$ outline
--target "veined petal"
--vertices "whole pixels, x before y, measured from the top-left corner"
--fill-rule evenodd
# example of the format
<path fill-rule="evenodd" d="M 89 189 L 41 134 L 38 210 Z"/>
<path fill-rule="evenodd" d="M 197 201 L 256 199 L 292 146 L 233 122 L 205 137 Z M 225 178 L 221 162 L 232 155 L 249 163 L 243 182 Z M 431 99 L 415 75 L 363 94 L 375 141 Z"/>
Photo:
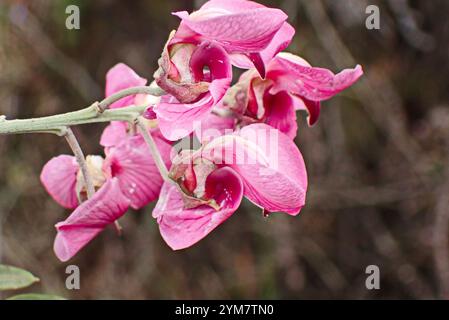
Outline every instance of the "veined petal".
<path fill-rule="evenodd" d="M 278 77 L 279 82 L 283 82 L 289 91 L 299 96 L 312 101 L 320 101 L 327 100 L 355 83 L 363 74 L 362 66 L 358 65 L 353 69 L 346 69 L 337 74 L 332 73 L 329 69 L 311 67 L 305 63 L 303 59 L 288 53 L 280 53 L 274 60 L 272 70 L 275 72 L 283 72 L 286 77 Z"/>
<path fill-rule="evenodd" d="M 108 225 L 114 222 L 118 219 L 127 211 L 128 207 L 129 201 L 121 191 L 119 184 L 118 179 L 114 178 L 107 181 L 93 197 L 80 205 L 65 221 L 56 224 L 57 234 L 54 245 L 54 250 L 58 258 L 62 261 L 67 261 L 73 257 Z"/>
<path fill-rule="evenodd" d="M 259 52 L 255 55 L 251 56 L 246 54 L 236 53 L 238 54 L 232 54 L 231 57 L 232 64 L 239 68 L 248 69 L 255 67 L 258 71 L 261 77 L 264 78 L 266 77 L 266 71 L 268 67 L 270 61 L 280 52 L 287 48 L 291 41 L 295 33 L 295 30 L 289 23 L 285 22 L 275 35 L 267 47 Z"/>
<path fill-rule="evenodd" d="M 280 211 L 295 215 L 299 213 L 300 209 L 304 206 L 307 187 L 307 177 L 305 165 L 301 154 L 296 146 L 290 138 L 281 132 L 265 124 L 253 124 L 243 128 L 236 134 L 219 137 L 206 145 L 202 151 L 202 156 L 216 163 L 232 167 L 243 179 L 245 189 L 244 193 L 252 202 L 270 212 Z"/>
<path fill-rule="evenodd" d="M 139 134 L 125 139 L 119 144 L 109 150 L 103 166 L 103 170 L 108 173 L 109 176 L 118 178 L 119 184 L 123 193 L 130 201 L 130 206 L 135 209 L 140 209 L 158 197 L 163 181 L 158 169 L 155 164 L 149 149 L 142 136 Z M 169 167 L 170 163 L 170 159 L 171 145 L 162 137 L 157 130 L 150 132 L 166 165 Z"/>
<path fill-rule="evenodd" d="M 206 39 L 216 41 L 222 44 L 229 53 L 246 52 L 259 52 L 267 47 L 276 33 L 287 19 L 287 15 L 282 10 L 263 7 L 249 9 L 236 12 L 227 12 L 223 10 L 217 15 L 217 11 L 210 8 L 200 10 L 188 16 L 184 14 L 177 14 L 182 20 L 183 25 L 196 33 Z M 207 12 L 213 13 L 208 15 Z"/>
<path fill-rule="evenodd" d="M 131 87 L 138 86 L 142 86 L 146 84 L 147 80 L 138 76 L 135 71 L 125 64 L 119 63 L 113 67 L 107 72 L 106 77 L 106 85 L 105 96 L 107 97 L 117 92 Z M 119 108 L 125 106 L 134 104 L 135 96 L 128 96 L 117 101 L 112 104 L 109 108 Z"/>
<path fill-rule="evenodd" d="M 153 217 L 157 218 L 161 234 L 168 245 L 174 250 L 184 249 L 193 245 L 205 237 L 218 226 L 230 217 L 240 205 L 243 194 L 243 188 L 242 183 L 238 175 L 231 168 L 222 168 L 215 171 L 209 175 L 206 181 L 206 191 L 207 195 L 216 200 L 220 207 L 218 211 L 207 205 L 202 205 L 192 209 L 185 209 L 181 193 L 175 184 L 164 182 L 159 200 L 153 212 Z"/>
<path fill-rule="evenodd" d="M 78 201 L 76 191 L 76 179 L 79 167 L 74 156 L 61 155 L 53 158 L 46 163 L 41 172 L 40 179 L 45 188 L 55 201 L 62 206 L 69 209 L 75 209 L 78 205 Z"/>

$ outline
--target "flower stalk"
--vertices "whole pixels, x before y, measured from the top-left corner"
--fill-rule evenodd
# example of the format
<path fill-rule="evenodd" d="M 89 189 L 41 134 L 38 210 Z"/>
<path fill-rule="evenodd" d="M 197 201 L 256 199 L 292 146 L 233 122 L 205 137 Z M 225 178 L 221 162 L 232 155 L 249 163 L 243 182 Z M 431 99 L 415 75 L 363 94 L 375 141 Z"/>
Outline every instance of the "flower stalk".
<path fill-rule="evenodd" d="M 105 110 L 111 104 L 127 96 L 138 94 L 147 94 L 159 96 L 165 93 L 159 88 L 144 86 L 139 86 L 126 89 L 118 92 L 99 102 L 96 102 L 89 106 L 83 109 L 62 114 L 37 118 L 25 119 L 6 120 L 3 116 L 0 119 L 0 134 L 14 134 L 37 133 L 50 133 L 62 136 L 66 135 L 66 128 L 71 126 L 84 124 L 117 121 L 124 121 L 133 122 L 145 110 L 147 106 L 131 106 L 117 109 Z"/>
<path fill-rule="evenodd" d="M 68 127 L 64 136 L 74 154 L 79 167 L 81 171 L 86 188 L 87 194 L 88 199 L 92 198 L 95 193 L 95 190 L 91 176 L 90 176 L 88 168 L 86 163 L 84 154 L 72 130 Z"/>
<path fill-rule="evenodd" d="M 164 162 L 157 146 L 153 138 L 149 132 L 146 126 L 142 117 L 138 117 L 136 120 L 136 125 L 138 130 L 141 134 L 149 148 L 154 161 L 164 181 L 168 182 L 171 181 L 168 174 L 168 170 Z"/>

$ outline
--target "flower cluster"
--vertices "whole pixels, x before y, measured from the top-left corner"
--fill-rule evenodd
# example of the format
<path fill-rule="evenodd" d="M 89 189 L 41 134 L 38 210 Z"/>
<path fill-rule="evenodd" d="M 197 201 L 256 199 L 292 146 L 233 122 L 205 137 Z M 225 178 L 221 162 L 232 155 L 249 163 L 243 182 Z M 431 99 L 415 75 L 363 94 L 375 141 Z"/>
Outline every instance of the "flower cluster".
<path fill-rule="evenodd" d="M 66 220 L 55 225 L 58 232 L 54 247 L 58 258 L 66 262 L 107 226 L 115 222 L 130 208 L 139 209 L 158 198 L 153 214 L 159 224 L 161 235 L 170 247 L 176 250 L 188 247 L 199 241 L 233 214 L 245 197 L 262 209 L 265 215 L 274 212 L 285 212 L 291 215 L 297 215 L 305 203 L 307 176 L 303 157 L 293 141 L 297 132 L 296 110 L 305 110 L 309 113 L 308 122 L 312 126 L 318 119 L 321 101 L 327 100 L 351 85 L 363 74 L 360 66 L 335 74 L 326 69 L 313 67 L 302 58 L 282 51 L 290 44 L 295 32 L 283 11 L 244 0 L 210 0 L 195 13 L 177 12 L 173 14 L 182 20 L 177 30 L 171 33 L 160 58 L 158 70 L 154 74 L 155 83 L 166 92 L 161 98 L 143 94 L 125 97 L 109 107 L 116 108 L 132 105 L 148 105 L 144 114 L 149 135 L 153 137 L 159 153 L 169 170 L 164 180 L 143 137 L 131 123 L 114 121 L 103 132 L 100 143 L 104 148 L 105 157 L 89 156 L 85 160 L 96 191 L 92 197 L 87 198 L 86 183 L 74 157 L 63 155 L 52 159 L 43 168 L 41 180 L 50 195 L 62 206 L 75 210 Z M 147 80 L 142 78 L 126 65 L 118 64 L 109 71 L 106 77 L 106 97 L 126 88 L 147 85 Z M 202 143 L 199 149 L 175 151 L 172 144 L 180 139 L 195 137 Z M 233 85 L 233 67 L 246 70 Z"/>

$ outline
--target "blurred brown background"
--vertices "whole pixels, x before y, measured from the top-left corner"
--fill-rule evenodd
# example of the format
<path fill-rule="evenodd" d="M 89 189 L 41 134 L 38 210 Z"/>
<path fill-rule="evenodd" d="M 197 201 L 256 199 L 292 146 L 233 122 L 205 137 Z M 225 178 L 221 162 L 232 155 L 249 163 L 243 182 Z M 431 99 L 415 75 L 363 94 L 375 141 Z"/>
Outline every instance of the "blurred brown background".
<path fill-rule="evenodd" d="M 314 128 L 308 128 L 302 114 L 297 142 L 306 160 L 310 183 L 307 205 L 298 218 L 277 213 L 265 219 L 257 208 L 246 201 L 237 213 L 199 244 L 187 250 L 175 253 L 165 245 L 151 216 L 151 207 L 139 212 L 130 212 L 120 221 L 126 233 L 119 238 L 112 228 L 105 231 L 71 262 L 81 268 L 81 291 L 65 290 L 65 264 L 58 262 L 52 250 L 56 222 L 62 220 L 69 212 L 62 209 L 46 194 L 39 181 L 40 169 L 52 156 L 71 152 L 64 140 L 50 135 L 1 136 L 0 142 L 0 258 L 2 262 L 28 269 L 41 278 L 41 283 L 30 290 L 81 299 L 234 298 L 353 298 L 357 299 L 402 298 L 449 298 L 449 88 L 449 1 L 278 0 L 260 2 L 286 10 L 297 32 L 289 51 L 299 54 L 315 65 L 337 70 L 361 63 L 367 76 L 352 89 L 324 104 L 321 120 Z M 0 0 L 0 113 L 12 118 L 36 117 L 75 110 L 102 98 L 105 72 L 117 62 L 125 62 L 150 79 L 169 31 L 177 27 L 178 19 L 170 15 L 170 11 L 191 10 L 202 3 L 189 0 L 113 1 L 40 0 L 32 1 Z M 102 154 L 98 141 L 103 125 L 75 127 L 75 131 L 86 154 Z M 65 7 L 71 4 L 79 5 L 81 12 L 81 30 L 65 29 Z M 365 268 L 372 264 L 380 267 L 382 289 L 369 291 L 365 287 Z M 381 8 L 381 30 L 367 30 L 365 9 L 371 3 Z"/>

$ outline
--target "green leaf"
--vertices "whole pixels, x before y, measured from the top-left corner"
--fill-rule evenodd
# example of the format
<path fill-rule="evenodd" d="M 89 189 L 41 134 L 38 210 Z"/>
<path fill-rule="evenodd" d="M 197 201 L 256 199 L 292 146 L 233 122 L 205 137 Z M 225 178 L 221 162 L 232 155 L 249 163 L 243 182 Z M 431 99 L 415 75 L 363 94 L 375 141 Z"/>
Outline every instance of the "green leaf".
<path fill-rule="evenodd" d="M 19 268 L 4 265 L 0 265 L 0 291 L 5 290 L 14 290 L 24 288 L 29 286 L 34 283 L 39 281 L 39 279 L 29 272 Z"/>
<path fill-rule="evenodd" d="M 30 294 L 21 294 L 17 295 L 7 298 L 7 300 L 66 300 L 65 298 L 53 295 L 29 293 Z"/>

